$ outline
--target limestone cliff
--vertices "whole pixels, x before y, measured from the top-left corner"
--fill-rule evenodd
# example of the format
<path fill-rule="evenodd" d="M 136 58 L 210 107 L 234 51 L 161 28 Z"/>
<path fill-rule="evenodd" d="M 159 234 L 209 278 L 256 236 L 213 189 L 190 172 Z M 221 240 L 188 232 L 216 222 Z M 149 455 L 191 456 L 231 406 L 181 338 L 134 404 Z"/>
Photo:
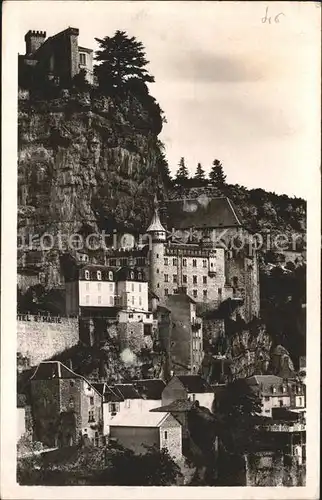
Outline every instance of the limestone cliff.
<path fill-rule="evenodd" d="M 145 229 L 149 221 L 154 193 L 162 190 L 162 181 L 157 159 L 160 151 L 157 137 L 162 127 L 162 120 L 158 105 L 151 96 L 143 101 L 133 95 L 121 99 L 102 96 L 95 90 L 81 94 L 65 90 L 59 98 L 45 101 L 35 100 L 27 97 L 19 100 L 18 115 L 18 213 L 19 235 L 29 242 L 28 236 L 41 237 L 45 232 L 53 236 L 60 232 L 67 236 L 76 232 L 87 231 L 93 232 L 104 229 L 108 231 L 118 227 Z M 45 267 L 49 260 L 57 263 L 58 256 L 56 248 L 38 257 Z M 50 280 L 50 273 L 47 269 L 46 273 Z"/>

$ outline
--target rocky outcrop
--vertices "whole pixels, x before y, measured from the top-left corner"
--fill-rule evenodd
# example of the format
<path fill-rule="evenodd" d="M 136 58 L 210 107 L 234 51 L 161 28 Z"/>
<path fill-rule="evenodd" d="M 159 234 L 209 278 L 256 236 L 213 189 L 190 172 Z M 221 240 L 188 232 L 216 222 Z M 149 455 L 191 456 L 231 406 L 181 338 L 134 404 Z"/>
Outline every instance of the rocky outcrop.
<path fill-rule="evenodd" d="M 41 253 L 37 260 L 41 263 L 50 282 L 50 268 L 57 266 L 60 252 L 58 233 L 64 234 L 62 247 L 71 234 L 107 230 L 119 227 L 146 229 L 151 213 L 154 193 L 163 189 L 157 162 L 159 151 L 157 136 L 163 124 L 156 105 L 150 96 L 147 104 L 130 95 L 122 99 L 104 97 L 96 91 L 82 94 L 71 94 L 65 91 L 62 97 L 48 101 L 19 100 L 18 120 L 19 147 L 18 156 L 18 220 L 20 240 L 27 243 L 33 235 L 33 248 L 37 245 L 40 238 L 52 250 Z"/>

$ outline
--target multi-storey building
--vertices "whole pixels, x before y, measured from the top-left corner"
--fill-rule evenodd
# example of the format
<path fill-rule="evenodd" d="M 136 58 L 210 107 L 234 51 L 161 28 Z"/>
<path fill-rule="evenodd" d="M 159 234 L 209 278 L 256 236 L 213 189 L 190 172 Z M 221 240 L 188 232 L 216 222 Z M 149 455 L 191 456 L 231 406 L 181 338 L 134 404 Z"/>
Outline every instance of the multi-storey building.
<path fill-rule="evenodd" d="M 83 438 L 87 437 L 95 444 L 99 444 L 99 440 L 102 435 L 103 428 L 102 397 L 90 382 L 58 361 L 47 361 L 39 364 L 31 379 L 31 401 L 34 426 L 34 439 L 39 441 L 50 447 L 75 445 Z"/>
<path fill-rule="evenodd" d="M 36 82 L 37 78 L 46 76 L 50 79 L 56 80 L 62 85 L 69 84 L 73 77 L 84 69 L 86 79 L 89 83 L 93 84 L 93 50 L 78 45 L 79 29 L 70 27 L 46 39 L 46 32 L 40 31 L 29 30 L 25 36 L 26 48 L 26 55 L 19 55 L 19 76 L 22 80 L 26 76 L 29 82 Z"/>

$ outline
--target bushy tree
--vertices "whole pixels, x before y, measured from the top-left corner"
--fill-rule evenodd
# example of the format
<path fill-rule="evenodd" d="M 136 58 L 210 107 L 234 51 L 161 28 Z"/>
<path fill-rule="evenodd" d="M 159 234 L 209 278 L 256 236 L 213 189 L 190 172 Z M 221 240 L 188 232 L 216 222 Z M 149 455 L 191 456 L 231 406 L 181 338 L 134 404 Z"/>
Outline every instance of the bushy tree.
<path fill-rule="evenodd" d="M 217 187 L 220 187 L 224 185 L 226 180 L 226 176 L 224 173 L 223 168 L 221 163 L 218 159 L 214 159 L 212 167 L 211 170 L 209 174 L 209 179 L 210 183 Z"/>
<path fill-rule="evenodd" d="M 181 157 L 176 174 L 175 180 L 175 184 L 179 185 L 184 187 L 188 185 L 189 181 L 189 175 L 187 167 L 186 168 L 184 157 Z"/>
<path fill-rule="evenodd" d="M 95 74 L 97 78 L 100 89 L 120 89 L 125 86 L 132 79 L 143 83 L 150 82 L 154 82 L 154 77 L 150 75 L 146 68 L 148 61 L 146 58 L 145 51 L 143 44 L 134 37 L 129 37 L 126 32 L 117 30 L 113 37 L 106 36 L 102 39 L 96 38 L 100 48 L 96 51 L 95 58 L 99 63 L 95 68 Z"/>
<path fill-rule="evenodd" d="M 149 448 L 147 453 L 137 455 L 131 450 L 121 448 L 108 458 L 108 468 L 98 477 L 97 484 L 115 485 L 122 486 L 164 486 L 176 484 L 177 478 L 181 476 L 181 472 L 179 467 L 173 460 L 166 449 L 160 450 L 154 447 Z"/>

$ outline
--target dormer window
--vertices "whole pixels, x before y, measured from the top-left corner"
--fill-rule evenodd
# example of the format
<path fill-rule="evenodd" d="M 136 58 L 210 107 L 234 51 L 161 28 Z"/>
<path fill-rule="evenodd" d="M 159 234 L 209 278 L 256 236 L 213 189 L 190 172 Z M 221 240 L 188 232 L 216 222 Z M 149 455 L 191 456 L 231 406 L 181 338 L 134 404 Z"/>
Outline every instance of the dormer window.
<path fill-rule="evenodd" d="M 97 280 L 100 280 L 98 281 L 102 280 L 102 275 L 101 271 L 97 271 Z"/>
<path fill-rule="evenodd" d="M 85 270 L 85 279 L 88 280 L 90 279 L 90 274 L 88 270 Z"/>
<path fill-rule="evenodd" d="M 134 272 L 131 272 L 130 275 L 130 277 L 133 281 L 134 277 Z"/>
<path fill-rule="evenodd" d="M 276 387 L 274 386 L 272 386 L 272 393 L 276 393 Z"/>
<path fill-rule="evenodd" d="M 142 280 L 142 274 L 140 273 L 138 273 L 138 280 Z"/>
<path fill-rule="evenodd" d="M 113 273 L 114 272 L 110 271 L 108 277 L 109 275 L 109 280 L 112 281 L 113 281 Z"/>

